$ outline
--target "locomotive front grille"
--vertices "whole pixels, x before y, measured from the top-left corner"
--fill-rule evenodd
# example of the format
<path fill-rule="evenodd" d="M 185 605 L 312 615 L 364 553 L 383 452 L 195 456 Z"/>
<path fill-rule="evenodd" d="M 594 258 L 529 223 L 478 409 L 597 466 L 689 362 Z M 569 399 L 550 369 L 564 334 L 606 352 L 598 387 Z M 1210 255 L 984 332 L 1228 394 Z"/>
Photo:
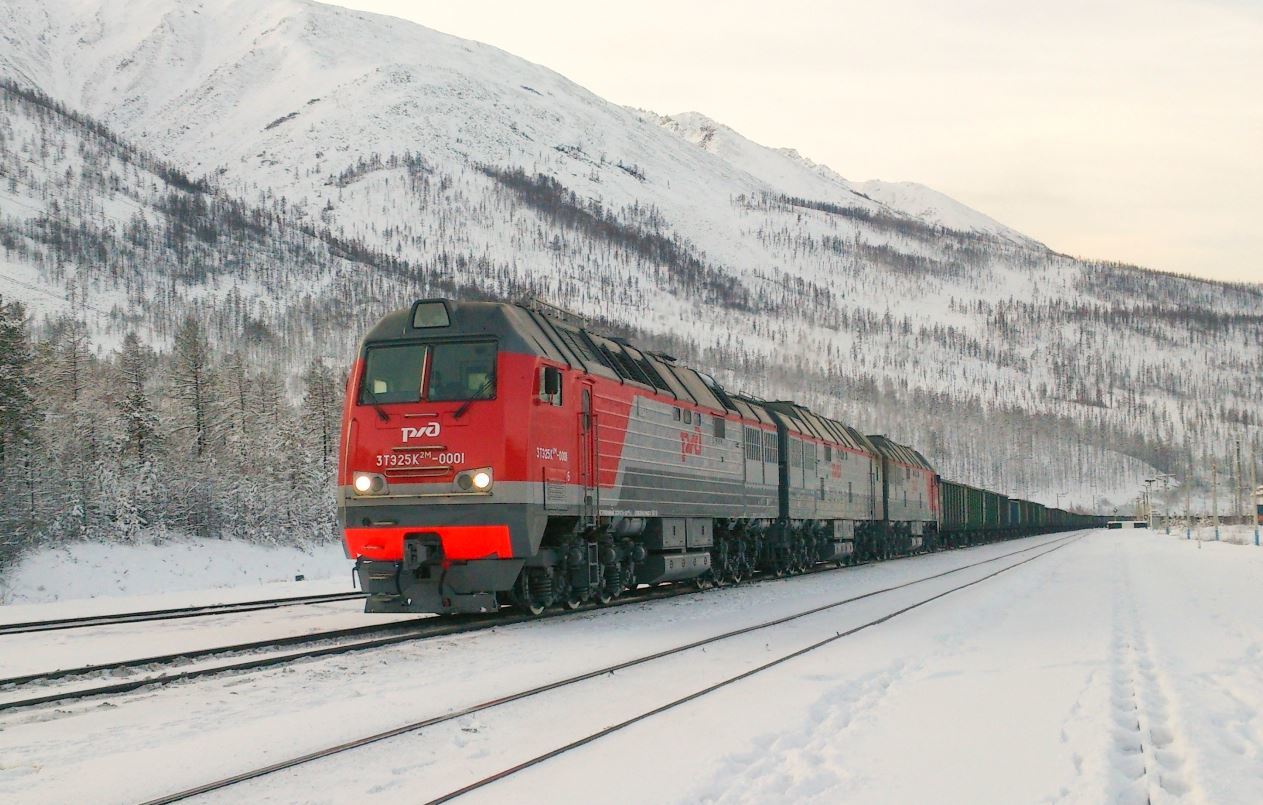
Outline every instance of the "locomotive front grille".
<path fill-rule="evenodd" d="M 453 467 L 449 466 L 435 466 L 433 467 L 425 467 L 394 469 L 389 469 L 385 471 L 385 476 L 393 478 L 422 477 L 439 477 L 447 475 L 453 471 Z"/>

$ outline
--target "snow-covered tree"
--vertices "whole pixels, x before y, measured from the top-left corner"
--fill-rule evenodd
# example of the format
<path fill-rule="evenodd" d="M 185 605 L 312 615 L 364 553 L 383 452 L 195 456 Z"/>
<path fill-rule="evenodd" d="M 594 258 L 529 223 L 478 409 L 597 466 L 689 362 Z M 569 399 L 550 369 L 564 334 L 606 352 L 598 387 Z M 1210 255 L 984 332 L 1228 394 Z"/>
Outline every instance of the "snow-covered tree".
<path fill-rule="evenodd" d="M 307 438 L 312 445 L 322 468 L 329 469 L 336 456 L 340 416 L 342 404 L 342 387 L 337 372 L 326 364 L 322 358 L 316 358 L 308 366 L 303 376 L 304 388 L 302 421 Z"/>
<path fill-rule="evenodd" d="M 181 438 L 193 457 L 200 460 L 208 456 L 213 437 L 220 434 L 223 424 L 223 402 L 217 390 L 210 351 L 210 345 L 201 322 L 196 316 L 188 315 L 175 333 L 168 376 L 170 397 L 173 402 L 172 414 L 175 425 L 172 431 Z"/>
<path fill-rule="evenodd" d="M 117 358 L 117 381 L 118 385 L 116 406 L 123 427 L 125 455 L 139 466 L 148 465 L 152 459 L 157 438 L 158 418 L 150 399 L 147 388 L 155 358 L 152 349 L 142 344 L 135 332 L 129 332 L 125 337 Z"/>

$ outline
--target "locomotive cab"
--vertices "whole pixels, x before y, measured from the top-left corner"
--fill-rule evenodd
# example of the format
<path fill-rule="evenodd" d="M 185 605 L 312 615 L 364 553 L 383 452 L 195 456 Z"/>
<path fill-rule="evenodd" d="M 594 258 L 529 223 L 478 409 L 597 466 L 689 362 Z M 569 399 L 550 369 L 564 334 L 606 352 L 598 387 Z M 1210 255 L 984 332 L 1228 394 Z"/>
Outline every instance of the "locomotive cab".
<path fill-rule="evenodd" d="M 369 595 L 368 611 L 478 612 L 497 608 L 495 592 L 510 589 L 543 529 L 543 520 L 531 503 L 532 485 L 526 484 L 527 447 L 536 400 L 561 397 L 561 371 L 543 365 L 507 317 L 504 305 L 426 300 L 385 318 L 363 339 L 349 383 L 344 415 L 339 503 L 345 546 Z"/>

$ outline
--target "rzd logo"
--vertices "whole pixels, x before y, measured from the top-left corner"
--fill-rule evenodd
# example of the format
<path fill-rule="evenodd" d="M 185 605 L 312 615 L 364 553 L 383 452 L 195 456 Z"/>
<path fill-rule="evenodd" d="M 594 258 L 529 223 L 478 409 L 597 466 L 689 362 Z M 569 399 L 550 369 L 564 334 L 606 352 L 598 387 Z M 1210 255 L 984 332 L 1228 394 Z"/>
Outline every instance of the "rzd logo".
<path fill-rule="evenodd" d="M 700 433 L 692 433 L 685 431 L 680 432 L 681 442 L 681 460 L 685 462 L 687 455 L 702 455 L 702 438 Z"/>
<path fill-rule="evenodd" d="M 420 428 L 407 427 L 401 428 L 402 441 L 406 444 L 412 438 L 419 438 L 426 437 L 431 438 L 438 437 L 440 433 L 440 424 L 437 422 L 431 422 Z"/>

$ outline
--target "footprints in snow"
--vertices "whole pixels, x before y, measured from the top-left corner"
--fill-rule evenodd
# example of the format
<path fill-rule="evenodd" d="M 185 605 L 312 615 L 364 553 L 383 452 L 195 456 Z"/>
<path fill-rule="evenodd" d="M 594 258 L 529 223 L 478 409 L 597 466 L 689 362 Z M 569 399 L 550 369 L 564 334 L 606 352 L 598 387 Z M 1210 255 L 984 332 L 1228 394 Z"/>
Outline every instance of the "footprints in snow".
<path fill-rule="evenodd" d="M 1181 738 L 1173 728 L 1167 698 L 1129 596 L 1118 602 L 1121 618 L 1116 621 L 1112 648 L 1111 697 L 1111 713 L 1113 732 L 1111 751 L 1115 803 L 1155 803 L 1181 800 L 1190 790 Z"/>

